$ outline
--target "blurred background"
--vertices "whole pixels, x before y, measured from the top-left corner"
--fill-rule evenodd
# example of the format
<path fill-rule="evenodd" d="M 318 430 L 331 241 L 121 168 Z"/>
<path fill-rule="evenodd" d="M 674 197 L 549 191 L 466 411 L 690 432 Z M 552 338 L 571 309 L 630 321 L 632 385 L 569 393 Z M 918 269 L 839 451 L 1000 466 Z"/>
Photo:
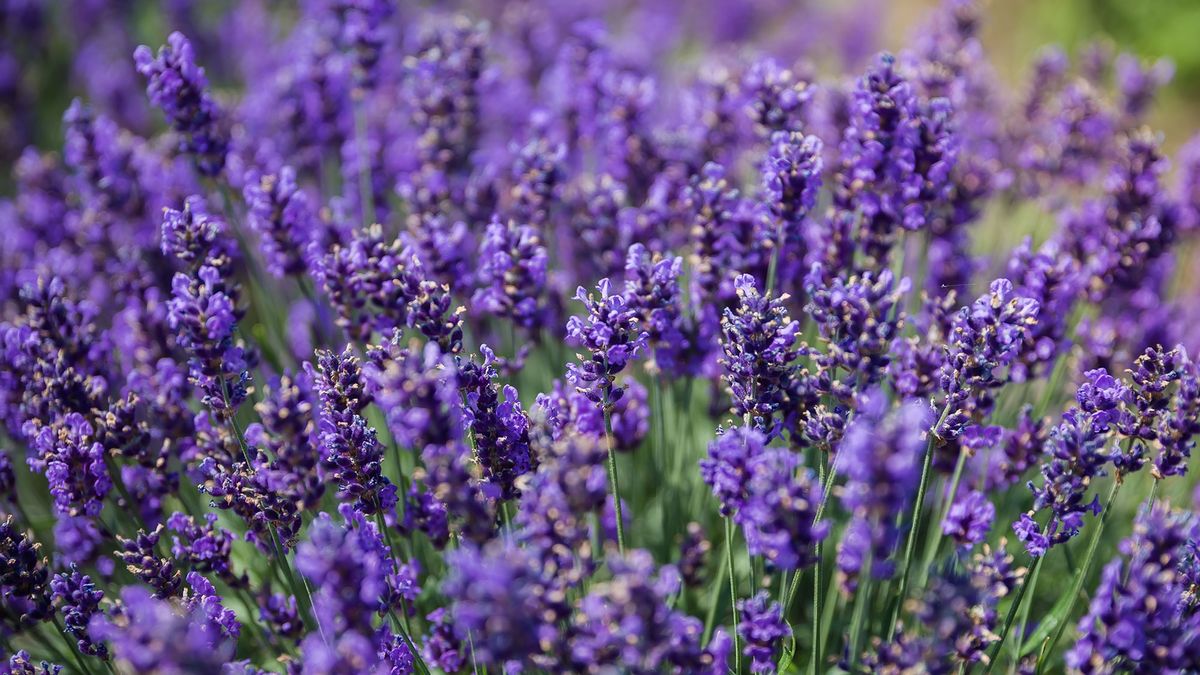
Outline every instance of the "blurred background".
<path fill-rule="evenodd" d="M 283 33 L 298 8 L 295 3 L 261 0 L 0 0 L 0 165 L 8 168 L 26 144 L 55 149 L 61 144 L 61 115 L 73 96 L 81 96 L 134 131 L 149 132 L 158 120 L 149 111 L 130 57 L 137 44 L 160 44 L 171 30 L 181 30 L 191 37 L 212 79 L 234 97 L 243 72 L 256 66 L 256 46 Z M 703 59 L 714 46 L 747 39 L 769 53 L 816 63 L 825 73 L 854 73 L 878 49 L 901 50 L 937 0 L 622 0 L 614 1 L 580 0 L 561 10 L 581 16 L 605 15 L 614 32 L 663 32 L 662 44 L 677 51 L 680 58 Z M 1011 84 L 1020 82 L 1041 47 L 1054 43 L 1073 55 L 1092 48 L 1132 52 L 1145 60 L 1168 59 L 1176 72 L 1149 121 L 1165 133 L 1168 154 L 1182 143 L 1193 123 L 1200 100 L 1200 1 L 1186 0 L 986 0 L 982 37 L 998 75 Z M 401 4 L 402 11 L 467 9 L 500 21 L 507 10 L 522 3 L 477 1 Z M 0 191 L 11 192 L 10 170 L 3 170 Z"/>
<path fill-rule="evenodd" d="M 1073 54 L 1097 44 L 1115 51 L 1128 51 L 1147 61 L 1166 59 L 1174 65 L 1173 81 L 1160 92 L 1157 106 L 1148 117 L 1151 125 L 1166 132 L 1165 148 L 1169 154 L 1187 139 L 1196 127 L 1200 100 L 1200 3 L 1193 0 L 991 0 L 985 3 L 986 20 L 982 28 L 982 37 L 996 71 L 1010 83 L 1019 82 L 1042 46 L 1054 44 Z M 900 31 L 882 30 L 881 43 L 891 49 L 900 49 L 922 16 L 939 3 L 932 0 L 908 1 L 893 3 L 890 20 Z"/>

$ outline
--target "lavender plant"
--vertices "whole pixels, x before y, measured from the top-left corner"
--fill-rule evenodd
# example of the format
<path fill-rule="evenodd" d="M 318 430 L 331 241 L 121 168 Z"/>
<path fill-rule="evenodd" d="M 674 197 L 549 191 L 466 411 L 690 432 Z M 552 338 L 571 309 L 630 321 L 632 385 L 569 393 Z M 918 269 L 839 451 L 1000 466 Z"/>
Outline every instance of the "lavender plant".
<path fill-rule="evenodd" d="M 944 0 L 894 54 L 822 35 L 784 46 L 770 37 L 824 27 L 832 9 L 778 4 L 452 2 L 438 8 L 370 0 L 327 0 L 286 8 L 253 1 L 196 13 L 182 2 L 82 3 L 75 18 L 104 36 L 10 47 L 45 37 L 37 2 L 0 7 L 0 130 L 26 145 L 0 189 L 0 671 L 16 673 L 777 673 L 1200 672 L 1200 549 L 1188 471 L 1200 426 L 1199 288 L 1188 264 L 1200 242 L 1200 136 L 1183 145 L 1169 179 L 1170 139 L 1146 124 L 1172 68 L 1100 47 L 1042 52 L 1018 86 L 1001 82 L 978 35 L 988 18 L 973 0 Z M 40 107 L 57 106 L 51 135 L 7 115 L 43 45 L 103 69 L 67 95 L 43 81 Z M 176 29 L 138 48 L 132 35 Z M 29 142 L 61 133 L 62 150 Z"/>

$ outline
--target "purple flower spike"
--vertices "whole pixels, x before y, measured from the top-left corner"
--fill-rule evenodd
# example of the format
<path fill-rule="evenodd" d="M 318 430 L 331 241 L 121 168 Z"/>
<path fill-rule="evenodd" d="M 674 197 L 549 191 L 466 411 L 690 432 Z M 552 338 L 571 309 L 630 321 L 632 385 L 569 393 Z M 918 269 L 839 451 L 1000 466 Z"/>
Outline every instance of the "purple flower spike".
<path fill-rule="evenodd" d="M 735 516 L 735 521 L 742 526 L 750 554 L 762 556 L 772 567 L 783 570 L 801 569 L 815 562 L 815 545 L 821 542 L 829 532 L 829 522 L 814 522 L 817 509 L 822 497 L 820 485 L 812 471 L 800 468 L 800 459 L 792 451 L 781 448 L 771 448 L 749 461 L 748 468 L 750 474 L 746 500 Z"/>
<path fill-rule="evenodd" d="M 484 477 L 500 489 L 503 499 L 517 498 L 516 480 L 536 469 L 536 460 L 530 448 L 529 422 L 513 386 L 498 387 L 496 383 L 495 355 L 486 344 L 479 349 L 485 358 L 481 364 L 473 360 L 461 362 L 458 380 L 466 402 L 464 411 L 467 424 L 473 436 L 478 460 L 483 469 Z"/>
<path fill-rule="evenodd" d="M 41 452 L 41 461 L 45 462 L 45 473 L 56 510 L 63 515 L 95 517 L 99 514 L 106 496 L 113 486 L 105 461 L 106 450 L 96 439 L 92 425 L 80 413 L 70 413 L 62 423 L 42 428 L 34 442 L 35 447 Z"/>
<path fill-rule="evenodd" d="M 835 456 L 848 479 L 840 500 L 851 514 L 851 521 L 838 549 L 837 563 L 845 584 L 853 589 L 868 555 L 871 559 L 870 571 L 875 578 L 889 578 L 894 567 L 893 554 L 900 532 L 895 523 L 894 514 L 909 510 L 916 491 L 926 444 L 925 435 L 932 422 L 932 412 L 926 402 L 908 401 L 890 414 L 885 413 L 883 394 L 877 391 L 869 394 L 853 423 L 847 429 Z"/>
<path fill-rule="evenodd" d="M 247 175 L 243 192 L 249 210 L 247 225 L 258 234 L 268 270 L 277 277 L 302 274 L 307 268 L 306 255 L 318 236 L 317 218 L 305 192 L 297 185 L 295 169 L 285 166 L 276 174 L 261 175 L 254 171 Z"/>
<path fill-rule="evenodd" d="M 680 359 L 690 344 L 684 334 L 682 289 L 679 280 L 682 270 L 682 258 L 662 257 L 651 253 L 639 242 L 629 247 L 625 267 L 626 278 L 624 295 L 629 306 L 638 313 L 640 325 L 646 330 L 648 345 L 653 349 L 653 357 L 647 366 L 650 371 L 668 376 L 679 375 Z"/>
<path fill-rule="evenodd" d="M 971 490 L 958 496 L 947 513 L 946 519 L 941 525 L 943 534 L 952 537 L 960 546 L 969 547 L 982 542 L 986 537 L 995 516 L 995 507 L 982 492 Z"/>
<path fill-rule="evenodd" d="M 552 669 L 561 648 L 559 620 L 567 615 L 564 598 L 548 588 L 535 549 L 520 548 L 513 543 L 496 541 L 481 550 L 466 547 L 447 555 L 450 571 L 442 590 L 452 600 L 456 634 L 470 644 L 475 662 L 500 669 L 511 668 L 512 663 L 520 663 L 532 668 Z"/>
<path fill-rule="evenodd" d="M 397 504 L 396 487 L 381 473 L 384 449 L 377 439 L 376 431 L 370 427 L 361 413 L 371 400 L 364 392 L 362 371 L 358 360 L 349 346 L 339 355 L 326 351 L 317 352 L 317 368 L 308 365 L 320 402 L 319 429 L 325 467 L 332 471 L 339 485 L 338 498 L 354 503 L 357 509 L 368 515 L 379 512 L 388 513 Z"/>
<path fill-rule="evenodd" d="M 172 128 L 180 135 L 180 150 L 193 156 L 201 173 L 212 177 L 220 174 L 225 164 L 229 141 L 227 132 L 223 127 L 222 112 L 208 90 L 208 83 L 204 70 L 196 64 L 191 43 L 182 33 L 173 32 L 155 57 L 148 45 L 139 46 L 133 55 L 138 72 L 148 79 L 147 92 L 152 104 L 162 110 Z"/>
<path fill-rule="evenodd" d="M 1003 385 L 1010 376 L 1007 369 L 1017 357 L 1030 330 L 1036 325 L 1040 309 L 1036 300 L 1017 294 L 1008 279 L 997 279 L 991 283 L 988 293 L 975 300 L 970 307 L 964 307 L 955 319 L 949 337 L 948 358 L 939 375 L 941 387 L 946 394 L 945 415 L 936 432 L 943 439 L 957 439 L 970 417 L 988 414 L 994 405 L 994 390 Z"/>
<path fill-rule="evenodd" d="M 720 506 L 723 515 L 729 516 L 741 509 L 746 504 L 751 476 L 751 464 L 766 451 L 766 439 L 760 431 L 752 427 L 735 427 L 717 436 L 708 446 L 709 457 L 700 461 L 701 477 L 709 485 Z"/>
<path fill-rule="evenodd" d="M 737 605 L 742 617 L 739 626 L 739 633 L 745 641 L 744 654 L 751 659 L 750 668 L 751 673 L 775 673 L 775 656 L 778 646 L 783 639 L 790 635 L 791 631 L 782 617 L 782 609 L 778 602 L 771 601 L 766 591 L 761 591 L 752 598 L 740 600 Z"/>
<path fill-rule="evenodd" d="M 773 58 L 768 57 L 755 62 L 747 69 L 741 83 L 747 100 L 745 111 L 760 137 L 771 138 L 776 133 L 799 132 L 803 126 L 806 109 L 813 98 L 815 88 L 804 76 L 782 66 Z"/>
<path fill-rule="evenodd" d="M 1178 672 L 1193 668 L 1200 658 L 1200 647 L 1195 639 L 1200 627 L 1200 613 L 1195 612 L 1194 595 L 1197 526 L 1191 514 L 1173 513 L 1164 502 L 1146 506 L 1135 520 L 1133 535 L 1121 544 L 1121 554 L 1104 567 L 1098 587 L 1087 613 L 1079 623 L 1080 638 L 1064 657 L 1069 668 L 1085 673 L 1102 672 L 1109 663 L 1121 662 L 1136 664 L 1143 672 Z"/>
<path fill-rule="evenodd" d="M 579 355 L 580 363 L 568 364 L 568 379 L 591 400 L 606 409 L 611 409 L 625 391 L 615 383 L 615 376 L 623 370 L 629 362 L 637 357 L 646 346 L 648 335 L 643 329 L 636 313 L 623 295 L 612 293 L 609 279 L 602 279 L 598 284 L 599 297 L 589 294 L 581 287 L 577 290 L 576 299 L 583 304 L 588 313 L 584 317 L 572 316 L 567 323 L 567 339 L 587 352 Z"/>
<path fill-rule="evenodd" d="M 805 234 L 808 218 L 815 208 L 822 183 L 823 164 L 821 155 L 823 148 L 820 139 L 795 132 L 777 132 L 771 136 L 771 145 L 761 167 L 763 196 L 767 204 L 774 230 L 771 244 L 778 249 L 773 254 L 776 259 L 776 276 L 779 287 L 787 288 L 797 274 L 802 274 L 807 245 Z"/>
<path fill-rule="evenodd" d="M 571 646 L 572 671 L 604 670 L 616 667 L 630 668 L 639 672 L 653 672 L 676 668 L 690 673 L 702 663 L 703 653 L 699 645 L 701 627 L 699 621 L 670 608 L 666 599 L 679 591 L 679 575 L 671 566 L 657 569 L 649 552 L 634 549 L 623 558 L 610 559 L 608 564 L 614 574 L 610 580 L 594 584 L 578 605 L 576 623 L 577 632 Z"/>
<path fill-rule="evenodd" d="M 763 296 L 751 275 L 739 275 L 735 281 L 739 301 L 736 309 L 727 309 L 722 324 L 722 338 L 724 377 L 733 398 L 733 412 L 771 435 L 775 434 L 774 417 L 784 406 L 797 368 L 795 361 L 798 355 L 795 345 L 800 323 L 791 319 L 782 304 L 783 297 L 776 299 Z"/>
<path fill-rule="evenodd" d="M 90 634 L 88 628 L 91 619 L 100 612 L 100 603 L 104 596 L 103 591 L 99 590 L 88 575 L 81 574 L 73 563 L 69 572 L 56 575 L 50 582 L 53 600 L 62 616 L 65 628 L 77 641 L 77 646 L 81 653 L 107 660 L 109 651 L 104 643 L 94 640 Z"/>
<path fill-rule="evenodd" d="M 952 129 L 950 104 L 945 98 L 924 102 L 914 93 L 911 83 L 899 72 L 894 57 L 884 53 L 859 81 L 854 93 L 850 122 L 841 145 L 842 165 L 835 197 L 835 208 L 842 214 L 857 214 L 859 245 L 865 255 L 864 268 L 883 269 L 900 230 L 917 230 L 925 227 L 938 209 L 946 206 L 951 188 L 950 173 L 956 161 L 957 147 Z"/>
<path fill-rule="evenodd" d="M 90 622 L 90 631 L 95 638 L 109 642 L 115 659 L 134 672 L 179 672 L 194 669 L 205 672 L 220 672 L 233 655 L 235 645 L 231 641 L 222 639 L 218 627 L 209 622 L 201 608 L 191 615 L 181 615 L 173 604 L 154 596 L 144 587 L 130 586 L 122 589 L 120 611 L 112 616 L 95 615 Z"/>
<path fill-rule="evenodd" d="M 224 639 L 235 641 L 241 632 L 241 626 L 232 610 L 225 608 L 212 583 L 196 572 L 189 572 L 186 578 L 188 588 L 184 591 L 182 603 L 184 608 L 196 617 L 203 616 L 208 626 L 205 632 L 213 637 L 214 642 L 210 647 L 216 649 Z"/>
<path fill-rule="evenodd" d="M 496 216 L 488 226 L 480 251 L 479 288 L 471 299 L 482 311 L 498 316 L 511 318 L 518 326 L 532 331 L 539 328 L 545 318 L 544 295 L 546 284 L 547 252 L 534 228 L 527 225 L 519 226 L 511 221 L 502 221 Z"/>

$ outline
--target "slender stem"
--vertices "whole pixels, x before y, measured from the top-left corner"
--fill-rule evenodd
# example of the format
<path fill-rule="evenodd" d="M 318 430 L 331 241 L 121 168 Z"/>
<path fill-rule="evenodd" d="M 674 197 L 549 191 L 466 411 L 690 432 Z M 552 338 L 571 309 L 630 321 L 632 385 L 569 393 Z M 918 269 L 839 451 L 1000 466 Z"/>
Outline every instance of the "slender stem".
<path fill-rule="evenodd" d="M 1150 491 L 1144 503 L 1148 507 L 1152 507 L 1158 491 L 1161 480 L 1160 478 L 1154 477 Z"/>
<path fill-rule="evenodd" d="M 737 602 L 737 591 L 733 558 L 734 530 L 731 518 L 725 516 L 726 559 L 731 597 L 730 602 L 732 614 L 733 634 L 733 648 L 735 663 L 734 673 L 740 673 L 740 663 L 739 632 Z"/>
<path fill-rule="evenodd" d="M 769 262 L 764 296 L 769 298 L 772 294 L 776 283 L 777 275 L 778 262 L 782 245 L 782 238 L 777 230 L 776 234 L 772 254 Z"/>
<path fill-rule="evenodd" d="M 812 630 L 812 664 L 811 671 L 812 675 L 816 675 L 823 660 L 823 642 L 821 638 L 821 565 L 823 552 L 821 542 L 817 541 L 814 547 L 815 559 L 813 570 L 813 576 L 812 603 L 813 607 Z M 824 461 L 818 461 L 818 466 L 823 493 L 822 501 L 818 508 L 817 518 L 818 520 L 823 509 L 828 488 L 828 482 L 834 478 L 832 471 L 827 479 Z M 796 589 L 793 587 L 791 594 L 794 595 Z M 788 605 L 791 601 L 791 596 L 789 596 Z"/>
<path fill-rule="evenodd" d="M 1081 569 L 1076 572 L 1075 578 L 1070 590 L 1070 597 L 1067 610 L 1045 649 L 1045 654 L 1050 655 L 1065 631 L 1083 585 L 1089 572 L 1107 521 L 1111 513 L 1111 508 L 1123 482 L 1123 477 L 1118 473 L 1101 512 L 1100 519 L 1095 528 Z M 1040 673 L 1045 665 L 1045 661 L 1039 661 L 1038 672 Z"/>
<path fill-rule="evenodd" d="M 619 553 L 624 557 L 625 545 L 623 515 L 623 509 L 621 500 L 616 458 L 613 436 L 610 405 L 605 404 L 603 413 L 604 418 L 608 459 L 608 466 L 614 506 Z"/>
<path fill-rule="evenodd" d="M 860 654 L 861 636 L 865 615 L 872 589 L 871 576 L 871 557 L 870 553 L 859 577 L 859 584 L 855 594 L 855 604 L 852 617 L 849 638 L 849 652 L 848 659 L 851 666 L 855 664 Z"/>
<path fill-rule="evenodd" d="M 833 582 L 832 576 L 830 580 L 826 585 L 826 591 L 823 602 L 824 606 L 821 616 L 821 632 L 819 636 L 818 643 L 820 647 L 820 652 L 823 656 L 827 644 L 831 625 L 833 622 L 833 615 L 839 606 L 838 597 L 838 584 Z"/>
<path fill-rule="evenodd" d="M 812 630 L 812 664 L 811 671 L 812 675 L 816 675 L 823 660 L 823 642 L 821 638 L 821 570 L 820 561 L 821 551 L 819 542 L 816 548 L 817 561 L 813 569 L 813 578 L 812 601 L 813 607 Z"/>
<path fill-rule="evenodd" d="M 991 673 L 997 661 L 1002 648 L 1016 617 L 1018 610 L 1031 583 L 1023 581 L 1019 586 L 1009 609 L 995 645 L 985 673 Z M 1027 580 L 1031 576 L 1036 576 L 1045 556 L 1043 555 L 1035 558 Z"/>
<path fill-rule="evenodd" d="M 910 530 L 906 546 L 904 560 L 901 567 L 901 575 L 894 600 L 890 623 L 887 629 L 887 638 L 889 642 L 893 639 L 896 625 L 901 607 L 906 596 L 912 558 L 921 521 L 925 496 L 930 478 L 930 471 L 937 430 L 951 411 L 948 404 L 943 410 L 937 423 L 929 432 L 929 438 L 925 451 L 921 476 L 916 497 L 914 501 Z"/>
<path fill-rule="evenodd" d="M 943 536 L 943 526 L 954 503 L 960 484 L 968 453 L 960 451 L 952 476 L 950 485 L 937 521 L 933 523 L 933 530 L 928 538 L 921 566 L 918 570 L 917 587 L 922 587 L 926 579 L 929 569 L 937 555 Z"/>
<path fill-rule="evenodd" d="M 722 556 L 719 568 L 710 593 L 710 600 L 705 618 L 704 629 L 702 640 L 702 644 L 707 644 L 711 635 L 714 626 L 719 597 L 730 558 L 730 556 Z M 729 541 L 726 539 L 725 546 L 729 547 Z"/>
<path fill-rule="evenodd" d="M 1013 662 L 1014 668 L 1019 662 L 1021 653 L 1024 647 L 1024 643 L 1028 621 L 1029 614 L 1032 606 L 1032 600 L 1020 610 L 1020 617 L 1017 623 L 1017 632 L 1013 641 Z M 1040 576 L 1041 567 L 1039 565 L 1032 573 L 1027 585 L 1032 597 L 1036 597 L 1036 590 Z"/>

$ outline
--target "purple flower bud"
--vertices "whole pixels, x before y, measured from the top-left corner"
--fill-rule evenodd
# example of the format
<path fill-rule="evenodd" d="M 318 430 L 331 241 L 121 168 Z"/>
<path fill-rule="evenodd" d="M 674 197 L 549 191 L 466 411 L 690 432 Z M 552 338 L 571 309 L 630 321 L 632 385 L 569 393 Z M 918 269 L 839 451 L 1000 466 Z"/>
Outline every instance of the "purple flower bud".
<path fill-rule="evenodd" d="M 837 561 L 847 586 L 853 588 L 869 555 L 870 571 L 875 578 L 889 578 L 894 567 L 892 556 L 900 534 L 893 515 L 909 510 L 916 492 L 926 443 L 925 436 L 933 420 L 928 404 L 915 400 L 906 402 L 889 414 L 884 407 L 886 400 L 879 391 L 869 395 L 840 443 L 836 458 L 848 480 L 840 499 L 851 515 L 851 521 L 839 545 Z"/>
<path fill-rule="evenodd" d="M 95 438 L 94 430 L 83 415 L 72 412 L 60 423 L 42 428 L 33 443 L 45 463 L 45 473 L 56 510 L 63 515 L 95 517 L 99 514 L 106 496 L 113 486 L 105 461 L 106 450 Z"/>
<path fill-rule="evenodd" d="M 121 548 L 115 553 L 116 557 L 124 563 L 128 571 L 154 590 L 155 598 L 166 599 L 178 595 L 183 583 L 183 577 L 170 559 L 159 557 L 158 544 L 164 528 L 160 523 L 155 529 L 149 532 L 141 530 L 131 539 L 116 535 Z"/>
<path fill-rule="evenodd" d="M 655 672 L 675 666 L 686 672 L 699 666 L 702 656 L 699 641 L 701 629 L 699 622 L 670 608 L 666 599 L 679 591 L 678 574 L 668 566 L 657 570 L 649 552 L 634 549 L 623 558 L 609 559 L 608 564 L 613 574 L 610 580 L 593 584 L 585 597 L 578 603 L 574 636 L 571 642 L 570 657 L 574 663 L 573 669 L 587 670 L 621 666 L 643 672 Z"/>
<path fill-rule="evenodd" d="M 682 258 L 666 258 L 651 254 L 641 243 L 629 246 L 625 267 L 626 278 L 624 295 L 629 306 L 638 313 L 640 325 L 645 329 L 649 346 L 653 349 L 653 357 L 647 367 L 652 372 L 660 372 L 668 376 L 679 376 L 680 358 L 690 344 L 684 335 L 682 290 L 679 281 L 682 270 Z"/>
<path fill-rule="evenodd" d="M 390 431 L 398 444 L 419 452 L 430 446 L 445 447 L 463 439 L 464 420 L 455 364 L 433 344 L 427 344 L 420 353 L 414 353 L 394 339 L 381 347 L 372 350 L 371 361 L 364 369 L 368 390 L 385 414 Z"/>
<path fill-rule="evenodd" d="M 177 511 L 167 519 L 167 527 L 177 534 L 173 535 L 171 550 L 173 555 L 187 562 L 194 569 L 201 572 L 215 574 L 231 587 L 244 589 L 249 582 L 245 574 L 239 575 L 234 573 L 231 558 L 233 534 L 229 531 L 216 525 L 217 515 L 213 513 L 205 514 L 204 525 L 198 525 L 193 518 Z"/>
<path fill-rule="evenodd" d="M 1105 566 L 1087 613 L 1079 623 L 1080 638 L 1065 656 L 1067 666 L 1080 672 L 1096 672 L 1117 661 L 1138 664 L 1149 671 L 1167 672 L 1191 668 L 1200 656 L 1200 650 L 1194 638 L 1200 628 L 1200 617 L 1190 606 L 1194 580 L 1188 576 L 1189 565 L 1194 559 L 1197 528 L 1191 514 L 1173 513 L 1165 503 L 1156 503 L 1142 509 L 1135 521 L 1133 535 L 1122 543 L 1121 554 Z"/>
<path fill-rule="evenodd" d="M 772 138 L 775 133 L 798 132 L 803 128 L 808 107 L 813 98 L 815 88 L 807 75 L 797 73 L 780 65 L 774 58 L 766 57 L 752 63 L 742 77 L 741 84 L 746 101 L 745 112 L 754 125 L 756 133 L 762 138 Z"/>
<path fill-rule="evenodd" d="M 533 668 L 552 668 L 561 652 L 559 619 L 567 617 L 565 598 L 547 585 L 540 562 L 534 549 L 520 548 L 512 542 L 494 541 L 481 550 L 470 547 L 451 552 L 446 556 L 450 570 L 441 590 L 452 602 L 455 634 L 464 642 L 470 644 L 474 661 L 490 668 L 509 669 L 514 662 Z"/>
<path fill-rule="evenodd" d="M 995 403 L 992 391 L 1006 383 L 1006 372 L 996 372 L 1009 367 L 1015 360 L 1030 330 L 1037 322 L 1039 306 L 1036 300 L 1016 294 L 1008 279 L 997 279 L 991 283 L 988 293 L 975 300 L 970 307 L 964 307 L 955 319 L 949 337 L 948 358 L 939 375 L 941 387 L 946 396 L 946 413 L 936 432 L 943 439 L 956 439 L 970 416 L 987 414 Z"/>
<path fill-rule="evenodd" d="M 193 621 L 202 616 L 209 628 L 205 631 L 214 640 L 210 647 L 215 650 L 219 648 L 221 642 L 227 639 L 236 642 L 241 630 L 241 626 L 232 610 L 225 608 L 212 583 L 195 571 L 188 573 L 186 577 L 188 588 L 184 590 L 182 600 L 183 608 L 193 615 Z"/>
<path fill-rule="evenodd" d="M 466 422 L 474 440 L 476 457 L 483 469 L 484 478 L 499 488 L 503 498 L 510 499 L 517 497 L 516 482 L 520 476 L 530 473 L 536 468 L 536 459 L 531 452 L 528 427 L 529 421 L 522 408 L 515 388 L 506 385 L 501 391 L 496 384 L 495 355 L 487 345 L 482 345 L 480 350 L 484 357 L 482 364 L 472 360 L 460 362 L 458 382 L 466 404 L 464 408 Z"/>

